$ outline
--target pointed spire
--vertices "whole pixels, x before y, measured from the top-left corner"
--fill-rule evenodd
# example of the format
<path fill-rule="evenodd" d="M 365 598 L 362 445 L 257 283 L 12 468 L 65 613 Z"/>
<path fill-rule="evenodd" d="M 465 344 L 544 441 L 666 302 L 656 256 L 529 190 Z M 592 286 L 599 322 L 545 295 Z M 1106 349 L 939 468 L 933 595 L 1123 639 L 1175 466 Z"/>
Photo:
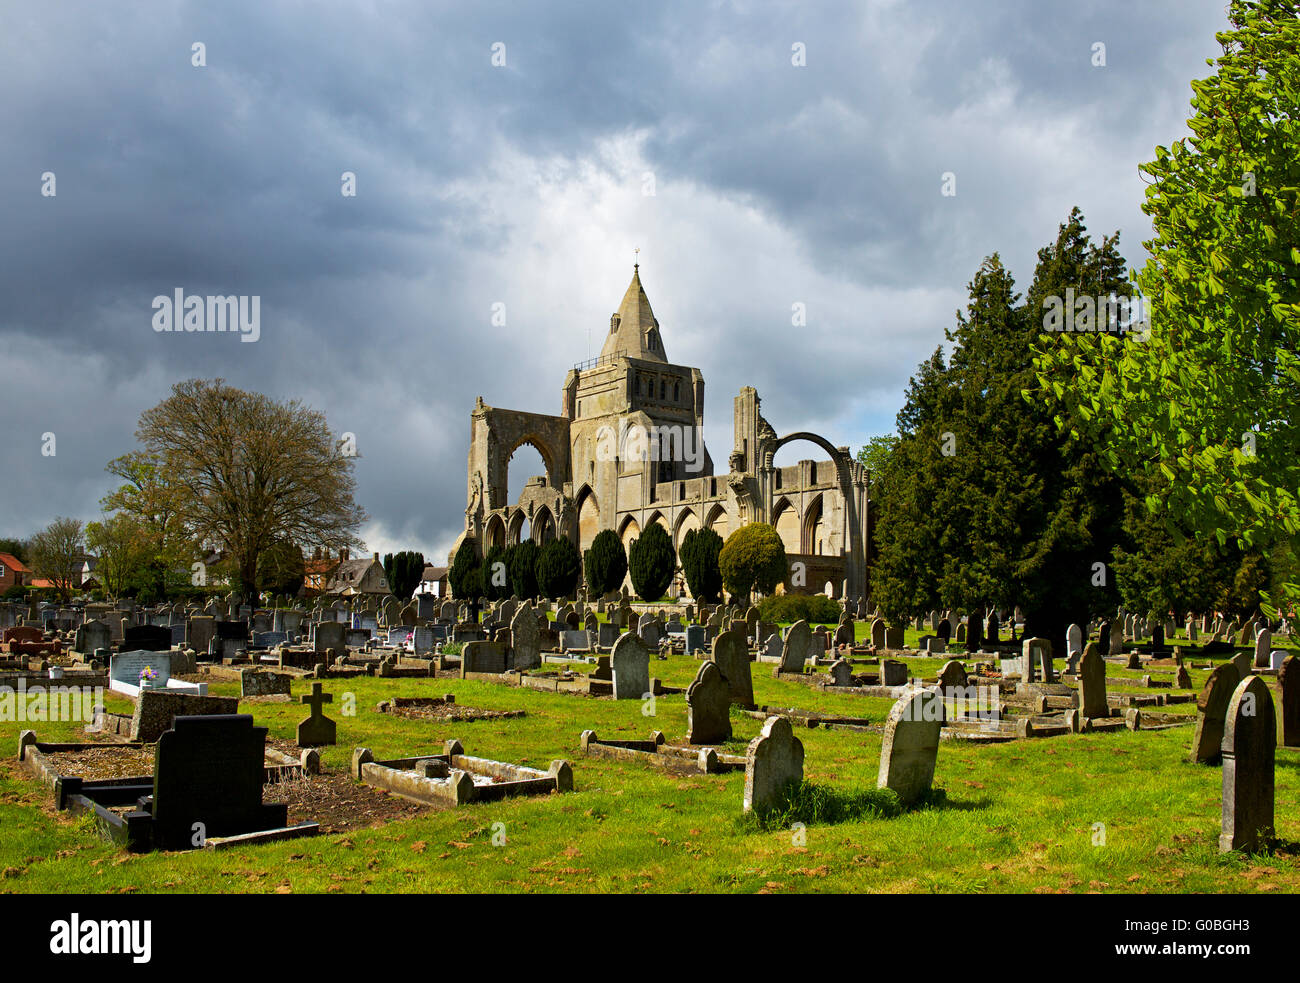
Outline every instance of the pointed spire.
<path fill-rule="evenodd" d="M 639 277 L 639 262 L 635 262 L 632 278 L 617 312 L 611 319 L 611 326 L 601 351 L 601 356 L 611 356 L 620 352 L 629 357 L 661 361 L 667 361 L 657 322 Z"/>

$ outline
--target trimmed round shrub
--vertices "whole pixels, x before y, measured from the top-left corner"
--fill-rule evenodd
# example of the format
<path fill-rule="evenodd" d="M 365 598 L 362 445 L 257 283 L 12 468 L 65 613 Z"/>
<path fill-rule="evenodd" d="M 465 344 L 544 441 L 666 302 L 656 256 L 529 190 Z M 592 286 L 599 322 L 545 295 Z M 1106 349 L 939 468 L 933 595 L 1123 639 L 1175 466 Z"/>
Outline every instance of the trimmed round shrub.
<path fill-rule="evenodd" d="M 628 568 L 627 555 L 620 537 L 612 530 L 602 530 L 595 538 L 583 557 L 585 581 L 592 599 L 605 595 L 620 588 L 627 574 Z"/>
<path fill-rule="evenodd" d="M 553 600 L 566 597 L 573 593 L 581 576 L 581 560 L 576 547 L 566 537 L 548 541 L 541 549 L 536 566 L 536 581 L 541 595 Z"/>
<path fill-rule="evenodd" d="M 680 552 L 680 562 L 692 597 L 699 601 L 717 603 L 720 599 L 722 587 L 722 578 L 719 566 L 719 555 L 724 544 L 720 534 L 710 529 L 691 529 L 683 537 Z"/>
<path fill-rule="evenodd" d="M 522 600 L 536 597 L 538 592 L 536 574 L 537 561 L 540 551 L 536 543 L 531 540 L 525 540 L 507 550 L 506 559 L 512 593 Z"/>
<path fill-rule="evenodd" d="M 766 622 L 787 623 L 803 620 L 811 624 L 837 625 L 843 610 L 837 602 L 823 594 L 804 595 L 800 594 L 786 594 L 766 597 L 758 604 L 761 619 Z"/>
<path fill-rule="evenodd" d="M 489 601 L 497 601 L 509 598 L 512 593 L 509 574 L 506 547 L 495 545 L 488 550 L 483 563 L 482 572 L 482 593 Z"/>
<path fill-rule="evenodd" d="M 481 568 L 475 541 L 471 539 L 465 539 L 457 549 L 448 573 L 448 580 L 453 596 L 459 599 L 471 600 L 480 596 L 482 588 L 480 572 Z"/>
<path fill-rule="evenodd" d="M 788 575 L 788 563 L 784 546 L 775 528 L 768 524 L 755 522 L 741 527 L 729 535 L 719 555 L 719 566 L 724 585 L 732 595 L 747 597 L 754 589 L 769 595 Z"/>
<path fill-rule="evenodd" d="M 642 601 L 651 602 L 659 600 L 664 594 L 675 574 L 677 562 L 676 554 L 667 531 L 658 522 L 652 522 L 642 533 L 640 537 L 633 541 L 629 549 L 628 566 L 636 594 Z"/>

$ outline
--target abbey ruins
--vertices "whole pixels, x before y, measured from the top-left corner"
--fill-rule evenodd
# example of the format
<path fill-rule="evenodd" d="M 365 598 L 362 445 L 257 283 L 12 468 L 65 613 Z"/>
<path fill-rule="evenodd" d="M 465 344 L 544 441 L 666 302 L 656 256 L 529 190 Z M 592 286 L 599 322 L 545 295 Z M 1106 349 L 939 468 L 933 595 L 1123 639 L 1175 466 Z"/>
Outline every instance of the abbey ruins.
<path fill-rule="evenodd" d="M 734 399 L 734 440 L 726 474 L 718 475 L 703 443 L 704 383 L 701 369 L 668 361 L 661 332 L 636 268 L 617 312 L 613 315 L 599 357 L 572 367 L 564 381 L 558 416 L 489 406 L 480 397 L 472 412 L 465 527 L 451 554 L 466 544 L 483 554 L 494 545 L 510 546 L 528 537 L 540 544 L 557 536 L 568 537 L 583 552 L 601 529 L 616 529 L 626 546 L 652 522 L 663 524 L 676 547 L 690 528 L 711 528 L 722 536 L 751 521 L 768 522 L 777 528 L 792 563 L 803 562 L 807 584 L 794 588 L 856 598 L 865 597 L 868 514 L 868 474 L 845 447 L 836 447 L 820 435 L 799 431 L 780 436 L 761 414 L 758 391 L 745 386 Z M 507 469 L 513 453 L 525 443 L 534 446 L 544 462 L 546 474 L 530 479 L 516 502 L 507 501 Z M 815 444 L 830 457 L 778 468 L 772 463 L 779 447 L 800 440 Z"/>

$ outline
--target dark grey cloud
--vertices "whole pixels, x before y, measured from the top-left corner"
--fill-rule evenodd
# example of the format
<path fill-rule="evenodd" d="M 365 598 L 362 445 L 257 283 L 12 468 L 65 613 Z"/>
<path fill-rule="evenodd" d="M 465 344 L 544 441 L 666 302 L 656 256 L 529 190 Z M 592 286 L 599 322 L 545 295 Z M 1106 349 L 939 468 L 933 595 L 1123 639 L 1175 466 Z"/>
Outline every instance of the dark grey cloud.
<path fill-rule="evenodd" d="M 565 370 L 594 352 L 626 285 L 634 245 L 672 359 L 702 367 L 707 383 L 707 438 L 716 463 L 730 451 L 731 399 L 741 385 L 756 385 L 777 430 L 813 429 L 849 446 L 890 427 L 909 373 L 940 340 L 980 259 L 998 249 L 1025 286 L 1037 251 L 1076 203 L 1097 233 L 1123 229 L 1123 249 L 1136 262 L 1148 232 L 1137 165 L 1182 132 L 1191 78 L 1202 76 L 1224 23 L 1222 0 L 1088 3 L 682 3 L 632 7 L 594 3 L 324 6 L 250 3 L 117 6 L 58 4 L 0 11 L 0 343 L 4 366 L 0 535 L 26 535 L 60 512 L 91 518 L 109 485 L 102 464 L 132 447 L 135 419 L 183 377 L 214 377 L 324 409 L 334 429 L 357 434 L 359 489 L 373 547 L 445 550 L 462 523 L 469 411 L 477 394 L 493 404 L 556 413 Z M 262 300 L 262 339 L 153 333 L 150 301 L 178 286 L 193 294 L 258 294 Z M 791 304 L 807 305 L 808 329 L 791 329 Z M 43 171 L 57 174 L 57 198 L 38 194 Z M 356 172 L 358 196 L 340 196 L 341 172 Z M 58 434 L 57 457 L 40 456 L 42 433 Z M 957 174 L 957 197 L 940 196 L 943 172 Z M 1090 65 L 1092 42 L 1106 43 L 1107 67 Z M 206 44 L 207 67 L 190 65 L 192 42 Z M 805 45 L 807 66 L 791 65 L 792 44 Z M 490 64 L 494 43 L 505 44 L 505 67 Z M 489 320 L 495 303 L 506 305 L 506 325 Z"/>

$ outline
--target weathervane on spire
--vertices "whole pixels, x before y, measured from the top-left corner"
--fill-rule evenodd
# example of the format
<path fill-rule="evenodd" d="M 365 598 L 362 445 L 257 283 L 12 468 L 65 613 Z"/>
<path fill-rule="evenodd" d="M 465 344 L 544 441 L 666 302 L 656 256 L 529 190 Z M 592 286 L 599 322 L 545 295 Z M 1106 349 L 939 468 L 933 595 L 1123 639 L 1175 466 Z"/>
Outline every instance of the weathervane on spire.
<path fill-rule="evenodd" d="M 639 247 L 634 247 L 634 270 L 639 269 Z"/>

